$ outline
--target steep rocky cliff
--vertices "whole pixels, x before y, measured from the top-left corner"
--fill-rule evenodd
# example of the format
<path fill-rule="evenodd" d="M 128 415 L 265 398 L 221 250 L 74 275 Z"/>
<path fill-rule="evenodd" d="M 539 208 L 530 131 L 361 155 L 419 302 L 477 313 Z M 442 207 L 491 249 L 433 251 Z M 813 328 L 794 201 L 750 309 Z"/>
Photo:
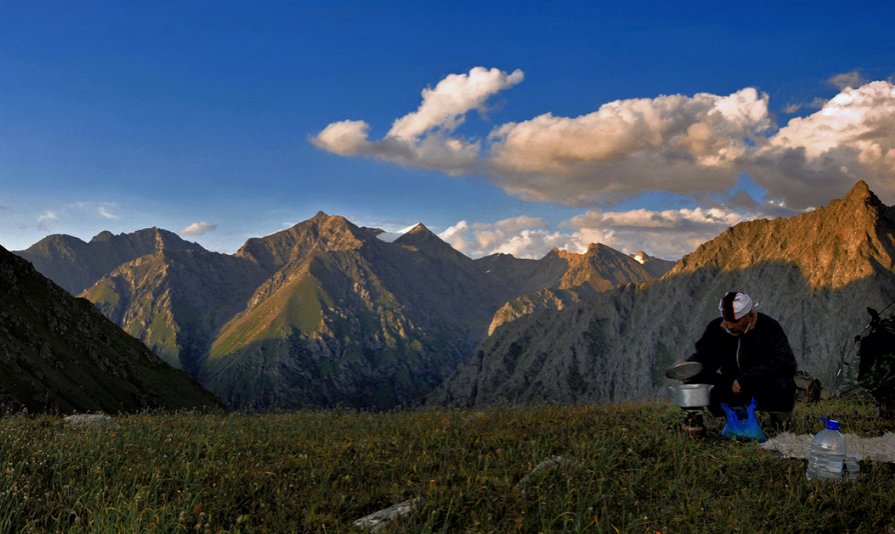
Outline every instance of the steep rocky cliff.
<path fill-rule="evenodd" d="M 110 412 L 131 411 L 146 408 L 182 408 L 219 406 L 218 401 L 183 373 L 168 366 L 147 348 L 101 315 L 89 301 L 73 297 L 64 290 L 35 271 L 29 263 L 0 247 L 0 409 L 63 412 L 98 410 Z"/>
<path fill-rule="evenodd" d="M 734 226 L 685 257 L 659 281 L 592 294 L 559 310 L 549 309 L 523 317 L 495 331 L 439 390 L 432 395 L 429 402 L 454 405 L 480 405 L 500 402 L 553 401 L 614 401 L 645 398 L 659 394 L 667 383 L 662 371 L 677 357 L 687 356 L 709 320 L 717 316 L 718 300 L 725 291 L 735 289 L 747 292 L 760 303 L 760 310 L 781 321 L 801 367 L 830 383 L 845 348 L 866 323 L 865 306 L 884 307 L 895 298 L 895 210 L 882 204 L 861 181 L 843 198 L 832 202 L 828 206 L 791 218 L 751 221 Z"/>

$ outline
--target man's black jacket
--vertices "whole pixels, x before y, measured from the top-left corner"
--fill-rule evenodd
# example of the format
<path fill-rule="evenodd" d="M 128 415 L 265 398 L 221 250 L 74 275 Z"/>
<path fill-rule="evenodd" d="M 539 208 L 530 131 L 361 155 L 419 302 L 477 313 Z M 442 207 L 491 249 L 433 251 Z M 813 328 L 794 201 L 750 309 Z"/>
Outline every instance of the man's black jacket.
<path fill-rule="evenodd" d="M 730 383 L 736 378 L 745 391 L 752 391 L 771 381 L 793 377 L 797 369 L 797 363 L 784 331 L 777 321 L 759 312 L 755 325 L 745 334 L 738 337 L 729 334 L 721 328 L 722 318 L 717 318 L 709 323 L 703 335 L 696 343 L 696 351 L 688 360 L 703 363 L 703 374 L 719 372 Z"/>

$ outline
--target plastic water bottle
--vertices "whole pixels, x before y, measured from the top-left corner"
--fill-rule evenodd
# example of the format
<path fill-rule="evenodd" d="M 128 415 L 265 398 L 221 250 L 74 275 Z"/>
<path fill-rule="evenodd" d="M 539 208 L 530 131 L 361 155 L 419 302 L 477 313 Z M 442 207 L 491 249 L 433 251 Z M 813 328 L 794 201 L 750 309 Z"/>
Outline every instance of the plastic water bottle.
<path fill-rule="evenodd" d="M 838 421 L 821 418 L 826 424 L 826 428 L 815 435 L 812 441 L 806 475 L 808 480 L 839 481 L 843 480 L 843 467 L 847 450 L 847 444 L 845 438 L 839 431 L 839 425 Z"/>

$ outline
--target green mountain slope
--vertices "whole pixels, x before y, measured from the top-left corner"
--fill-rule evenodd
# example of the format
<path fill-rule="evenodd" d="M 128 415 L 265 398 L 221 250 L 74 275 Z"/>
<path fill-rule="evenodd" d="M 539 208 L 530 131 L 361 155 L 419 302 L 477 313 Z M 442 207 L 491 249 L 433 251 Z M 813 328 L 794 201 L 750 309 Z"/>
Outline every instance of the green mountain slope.
<path fill-rule="evenodd" d="M 380 241 L 372 231 L 355 226 L 343 218 L 320 215 L 291 231 L 253 242 L 239 253 L 270 265 L 285 264 L 258 289 L 248 308 L 223 328 L 214 343 L 202 381 L 234 405 L 254 408 L 338 405 L 385 408 L 414 401 L 440 383 L 481 337 L 484 322 L 504 297 L 499 280 L 485 280 L 471 260 L 455 251 L 422 226 L 392 244 Z M 292 238 L 294 249 L 288 249 L 287 238 Z"/>
<path fill-rule="evenodd" d="M 211 345 L 220 328 L 242 310 L 254 290 L 265 279 L 265 272 L 255 263 L 245 259 L 198 249 L 164 249 L 123 264 L 82 294 L 93 303 L 108 317 L 129 333 L 142 341 L 172 366 L 186 370 L 193 376 L 198 376 Z"/>

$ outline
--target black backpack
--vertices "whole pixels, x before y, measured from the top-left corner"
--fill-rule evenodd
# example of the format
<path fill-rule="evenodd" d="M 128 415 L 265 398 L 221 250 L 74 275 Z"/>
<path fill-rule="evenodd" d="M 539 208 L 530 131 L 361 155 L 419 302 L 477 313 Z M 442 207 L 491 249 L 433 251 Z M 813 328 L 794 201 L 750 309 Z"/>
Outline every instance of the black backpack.
<path fill-rule="evenodd" d="M 870 330 L 869 334 L 861 338 L 858 353 L 859 362 L 857 379 L 859 384 L 869 392 L 884 407 L 890 407 L 895 408 L 895 316 L 891 316 L 885 319 L 881 318 L 875 310 L 868 308 L 871 317 L 871 321 L 868 326 Z"/>

